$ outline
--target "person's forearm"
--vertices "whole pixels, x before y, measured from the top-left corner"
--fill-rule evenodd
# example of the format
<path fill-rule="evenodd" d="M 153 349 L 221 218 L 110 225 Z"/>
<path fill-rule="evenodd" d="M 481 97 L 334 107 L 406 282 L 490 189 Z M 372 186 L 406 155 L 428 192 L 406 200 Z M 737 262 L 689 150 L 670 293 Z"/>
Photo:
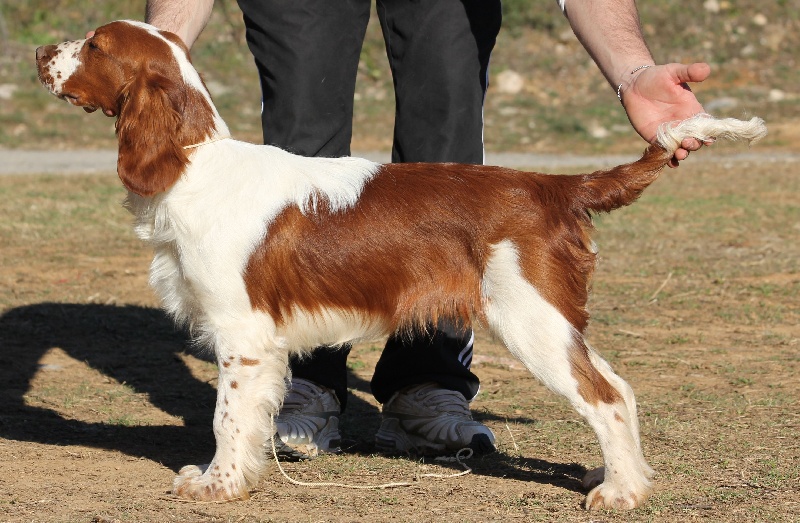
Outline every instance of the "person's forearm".
<path fill-rule="evenodd" d="M 634 0 L 567 0 L 564 7 L 566 15 L 575 34 L 594 60 L 612 87 L 616 89 L 619 84 L 628 81 L 631 71 L 642 65 L 649 65 L 654 63 L 652 56 L 643 38 L 636 6 Z"/>
<path fill-rule="evenodd" d="M 214 0 L 147 0 L 145 21 L 161 29 L 172 32 L 178 35 L 188 47 L 192 46 L 210 18 Z"/>

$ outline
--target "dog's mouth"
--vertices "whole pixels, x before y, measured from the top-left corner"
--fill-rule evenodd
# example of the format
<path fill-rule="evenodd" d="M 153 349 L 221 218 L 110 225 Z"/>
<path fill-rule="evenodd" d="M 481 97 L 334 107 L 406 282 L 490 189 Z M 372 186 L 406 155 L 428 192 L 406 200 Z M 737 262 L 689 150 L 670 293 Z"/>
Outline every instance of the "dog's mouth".
<path fill-rule="evenodd" d="M 59 94 L 58 93 L 58 97 L 72 104 L 72 105 L 81 106 L 80 100 L 79 96 L 68 93 L 63 92 Z"/>
<path fill-rule="evenodd" d="M 82 102 L 79 96 L 69 93 L 62 93 L 57 96 L 73 105 L 81 107 L 88 113 L 92 113 L 98 109 L 98 107 L 88 104 Z"/>

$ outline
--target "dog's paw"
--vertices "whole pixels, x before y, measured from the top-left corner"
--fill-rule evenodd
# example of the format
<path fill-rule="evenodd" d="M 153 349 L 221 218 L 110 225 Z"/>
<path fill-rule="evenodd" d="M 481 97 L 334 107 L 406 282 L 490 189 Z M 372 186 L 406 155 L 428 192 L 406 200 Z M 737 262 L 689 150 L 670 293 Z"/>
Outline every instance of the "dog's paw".
<path fill-rule="evenodd" d="M 643 472 L 645 476 L 648 480 L 652 480 L 656 475 L 656 471 L 646 463 L 643 463 Z"/>
<path fill-rule="evenodd" d="M 592 489 L 587 496 L 584 507 L 588 510 L 598 510 L 602 509 L 613 510 L 627 510 L 636 508 L 642 505 L 649 496 L 650 492 L 649 486 L 638 489 L 625 486 L 621 486 L 604 482 Z M 597 472 L 597 468 L 589 473 Z M 601 471 L 601 482 L 602 480 L 602 469 Z M 593 477 L 591 481 L 596 481 Z"/>
<path fill-rule="evenodd" d="M 179 497 L 196 501 L 213 502 L 222 502 L 249 499 L 249 494 L 246 489 L 237 487 L 234 481 L 226 481 L 219 473 L 215 473 L 209 470 L 209 465 L 198 466 L 189 464 L 181 469 L 178 476 L 174 479 L 172 493 Z"/>

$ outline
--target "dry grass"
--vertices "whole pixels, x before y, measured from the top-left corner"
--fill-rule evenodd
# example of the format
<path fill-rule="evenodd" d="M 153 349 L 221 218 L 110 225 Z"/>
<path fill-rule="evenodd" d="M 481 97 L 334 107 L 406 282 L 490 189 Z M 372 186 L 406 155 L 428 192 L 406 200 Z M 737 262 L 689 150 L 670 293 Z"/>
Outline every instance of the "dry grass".
<path fill-rule="evenodd" d="M 800 245 L 800 168 L 792 162 L 731 163 L 697 155 L 678 171 L 670 171 L 634 206 L 597 220 L 602 259 L 595 282 L 590 339 L 637 391 L 645 452 L 658 474 L 656 494 L 644 508 L 626 514 L 582 512 L 579 477 L 601 461 L 594 435 L 568 406 L 547 392 L 482 331 L 474 366 L 483 383 L 474 414 L 497 433 L 500 453 L 469 461 L 474 474 L 451 480 L 422 479 L 410 488 L 374 491 L 302 488 L 286 484 L 272 468 L 249 502 L 222 505 L 187 504 L 172 500 L 166 492 L 178 467 L 209 458 L 214 449 L 210 429 L 215 383 L 215 366 L 193 355 L 189 341 L 160 313 L 146 283 L 149 254 L 130 232 L 130 219 L 119 204 L 124 194 L 114 176 L 41 176 L 0 178 L 0 379 L 4 383 L 0 419 L 0 520 L 14 522 L 439 521 L 800 521 L 798 390 L 800 386 Z M 508 67 L 525 75 L 526 89 L 515 95 L 491 92 L 485 109 L 489 150 L 637 152 L 641 149 L 615 99 L 551 5 L 506 0 L 513 9 L 492 61 L 495 74 Z M 763 149 L 792 150 L 800 140 L 797 53 L 800 17 L 792 2 L 728 2 L 718 14 L 697 11 L 687 18 L 683 1 L 639 1 L 647 36 L 658 60 L 710 61 L 715 75 L 696 90 L 702 102 L 715 104 L 715 114 L 765 116 L 772 131 Z M 7 50 L 0 59 L 1 94 L 17 88 L 0 105 L 0 147 L 114 147 L 112 121 L 97 114 L 88 116 L 47 94 L 36 81 L 32 58 L 35 45 L 73 38 L 109 19 L 142 16 L 135 5 L 43 0 L 0 6 L 0 33 Z M 359 483 L 414 480 L 420 473 L 458 471 L 458 466 L 375 455 L 372 438 L 381 418 L 367 385 L 380 348 L 361 346 L 350 357 L 350 405 L 343 418 L 346 453 L 286 467 L 298 479 Z M 214 18 L 193 55 L 237 137 L 259 142 L 258 88 L 233 1 L 218 0 Z M 377 26 L 370 27 L 359 73 L 354 149 L 387 149 L 391 135 L 393 99 Z M 611 132 L 606 138 L 592 135 L 598 125 Z"/>
<path fill-rule="evenodd" d="M 492 57 L 492 83 L 485 107 L 486 144 L 489 151 L 579 152 L 639 152 L 641 146 L 613 92 L 571 32 L 555 3 L 505 0 L 503 29 Z M 711 79 L 693 87 L 709 111 L 720 116 L 762 116 L 772 125 L 767 145 L 794 146 L 800 143 L 800 67 L 796 64 L 800 42 L 800 14 L 795 1 L 760 2 L 756 0 L 722 1 L 716 14 L 697 5 L 688 16 L 684 0 L 642 0 L 638 3 L 647 40 L 657 61 L 710 62 L 713 72 Z M 143 18 L 143 4 L 92 0 L 38 0 L 31 2 L 8 2 L 0 7 L 0 40 L 4 16 L 8 34 L 0 61 L 0 87 L 17 89 L 0 104 L 0 146 L 21 148 L 114 147 L 112 121 L 97 113 L 90 117 L 48 94 L 37 82 L 33 58 L 35 46 L 81 37 L 86 31 L 117 18 Z M 246 46 L 240 11 L 233 0 L 217 0 L 212 20 L 191 52 L 198 69 L 204 76 L 220 110 L 236 138 L 260 143 L 260 92 L 253 62 Z M 390 150 L 394 103 L 391 78 L 378 22 L 373 15 L 361 57 L 358 77 L 354 126 L 354 150 Z M 503 93 L 495 76 L 508 68 L 522 75 L 525 85 L 519 93 Z"/>
<path fill-rule="evenodd" d="M 591 431 L 565 403 L 544 389 L 482 331 L 475 366 L 483 387 L 474 407 L 476 415 L 497 433 L 500 453 L 469 461 L 474 473 L 453 480 L 419 479 L 412 488 L 371 491 L 299 488 L 280 479 L 274 466 L 248 502 L 220 505 L 181 503 L 168 497 L 170 481 L 180 465 L 209 458 L 214 447 L 210 429 L 216 368 L 191 354 L 188 342 L 157 309 L 146 283 L 149 255 L 129 231 L 129 216 L 118 206 L 123 194 L 114 176 L 0 178 L 0 289 L 0 379 L 5 383 L 0 420 L 0 521 L 67 521 L 453 521 L 796 521 L 800 516 L 798 391 L 800 387 L 800 311 L 797 304 L 800 279 L 798 242 L 800 174 L 795 163 L 736 164 L 698 161 L 666 174 L 637 205 L 598 220 L 598 239 L 603 257 L 596 277 L 590 338 L 637 391 L 645 452 L 658 474 L 656 494 L 644 508 L 626 514 L 583 512 L 579 479 L 586 469 L 600 464 L 599 449 Z M 343 455 L 285 466 L 296 479 L 361 484 L 415 479 L 420 473 L 460 471 L 456 465 L 374 455 L 372 436 L 379 422 L 378 407 L 368 392 L 368 381 L 379 352 L 378 346 L 362 346 L 351 355 L 350 406 L 342 419 L 347 451 Z"/>

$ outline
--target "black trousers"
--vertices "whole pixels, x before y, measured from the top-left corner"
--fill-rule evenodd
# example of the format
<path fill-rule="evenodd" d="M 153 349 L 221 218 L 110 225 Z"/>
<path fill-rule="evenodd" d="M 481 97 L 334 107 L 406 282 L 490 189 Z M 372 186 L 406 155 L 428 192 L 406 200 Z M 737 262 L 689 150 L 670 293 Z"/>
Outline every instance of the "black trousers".
<path fill-rule="evenodd" d="M 500 0 L 375 0 L 395 87 L 396 109 L 392 156 L 394 162 L 436 162 L 483 163 L 483 102 L 488 82 L 488 63 L 501 23 Z M 340 157 L 350 155 L 354 92 L 359 58 L 371 7 L 371 0 L 238 0 L 244 15 L 248 45 L 256 61 L 263 94 L 262 123 L 264 142 L 304 156 Z M 479 380 L 470 370 L 472 332 L 444 327 L 408 336 L 390 337 L 375 370 L 371 384 L 376 400 L 385 404 L 397 390 L 407 386 L 432 380 L 471 399 L 478 393 Z M 346 363 L 349 347 L 333 350 L 318 350 L 308 359 L 291 362 L 292 374 L 334 389 L 343 406 L 347 400 Z"/>

